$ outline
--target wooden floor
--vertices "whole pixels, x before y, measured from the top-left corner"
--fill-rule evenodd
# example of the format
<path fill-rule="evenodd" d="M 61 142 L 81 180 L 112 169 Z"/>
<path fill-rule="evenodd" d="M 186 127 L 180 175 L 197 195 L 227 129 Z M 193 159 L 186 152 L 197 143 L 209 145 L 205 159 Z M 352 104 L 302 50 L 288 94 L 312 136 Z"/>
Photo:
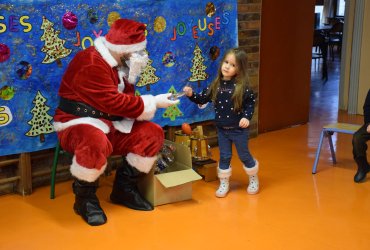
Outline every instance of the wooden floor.
<path fill-rule="evenodd" d="M 311 171 L 322 125 L 339 120 L 343 122 L 361 123 L 363 118 L 359 116 L 349 116 L 338 111 L 338 82 L 339 74 L 338 63 L 329 62 L 329 81 L 324 85 L 320 80 L 320 71 L 312 69 L 312 88 L 310 120 L 308 124 L 262 134 L 250 140 L 250 147 L 253 154 L 260 162 L 260 170 L 261 192 L 255 196 L 246 194 L 247 178 L 235 154 L 232 161 L 233 173 L 231 180 L 231 191 L 227 197 L 222 199 L 214 197 L 214 193 L 218 185 L 218 181 L 210 182 L 198 181 L 193 184 L 193 200 L 159 206 L 150 212 L 135 211 L 109 203 L 109 195 L 112 185 L 112 176 L 103 177 L 98 194 L 102 205 L 108 217 L 108 223 L 99 227 L 88 226 L 72 209 L 74 197 L 71 188 L 71 182 L 57 183 L 56 188 L 56 200 L 49 200 L 49 187 L 36 188 L 32 195 L 24 197 L 15 194 L 0 196 L 0 249 L 81 249 L 142 249 L 146 250 L 239 249 L 370 249 L 370 180 L 360 184 L 352 182 L 356 167 L 351 154 L 351 135 L 334 135 L 334 143 L 337 153 L 337 163 L 334 167 L 331 161 L 328 143 L 324 143 L 317 174 L 312 175 Z M 213 154 L 217 157 L 217 148 L 213 148 Z"/>

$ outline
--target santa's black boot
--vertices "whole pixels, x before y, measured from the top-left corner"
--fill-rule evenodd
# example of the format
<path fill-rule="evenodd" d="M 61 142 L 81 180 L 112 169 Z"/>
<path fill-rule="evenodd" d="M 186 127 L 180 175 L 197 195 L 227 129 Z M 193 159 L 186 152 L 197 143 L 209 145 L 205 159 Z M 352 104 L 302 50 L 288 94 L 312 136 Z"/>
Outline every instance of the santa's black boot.
<path fill-rule="evenodd" d="M 115 179 L 112 192 L 110 196 L 111 201 L 114 203 L 123 205 L 132 209 L 145 211 L 149 211 L 154 209 L 152 205 L 141 195 L 138 189 L 137 184 L 140 177 L 145 174 L 140 172 L 137 169 L 129 165 L 124 158 L 124 162 L 123 166 L 118 167 L 116 171 Z"/>
<path fill-rule="evenodd" d="M 96 195 L 97 185 L 98 187 L 98 181 L 92 182 L 87 182 L 76 179 L 72 185 L 75 196 L 74 211 L 82 217 L 89 225 L 94 226 L 105 224 L 107 220 L 106 216 L 100 205 L 99 201 Z"/>
<path fill-rule="evenodd" d="M 354 181 L 357 183 L 365 181 L 367 173 L 369 172 L 370 168 L 368 163 L 366 157 L 357 157 L 355 160 L 358 166 L 358 168 L 357 172 L 354 177 Z"/>

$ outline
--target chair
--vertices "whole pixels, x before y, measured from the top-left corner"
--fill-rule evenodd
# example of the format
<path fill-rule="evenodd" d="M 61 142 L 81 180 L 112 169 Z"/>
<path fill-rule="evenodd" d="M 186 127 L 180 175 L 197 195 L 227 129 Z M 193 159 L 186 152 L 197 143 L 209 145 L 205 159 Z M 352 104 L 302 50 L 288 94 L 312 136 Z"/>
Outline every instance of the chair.
<path fill-rule="evenodd" d="M 328 34 L 328 42 L 331 58 L 333 62 L 334 58 L 334 49 L 335 45 L 337 47 L 337 51 L 339 54 L 340 56 L 342 44 L 343 30 L 343 22 L 336 22 L 329 31 Z"/>
<path fill-rule="evenodd" d="M 350 134 L 354 134 L 361 126 L 362 125 L 343 123 L 332 123 L 334 124 L 329 124 L 324 126 L 320 135 L 320 138 L 317 150 L 316 155 L 315 161 L 312 170 L 312 174 L 316 173 L 317 166 L 320 155 L 320 153 L 322 146 L 324 136 L 328 137 L 329 143 L 332 159 L 334 164 L 336 164 L 336 160 L 334 148 L 331 136 L 332 136 L 334 132 L 341 133 Z"/>
<path fill-rule="evenodd" d="M 50 195 L 50 199 L 54 199 L 55 197 L 55 182 L 57 166 L 59 158 L 59 156 L 62 150 L 59 140 L 58 139 L 54 154 L 53 162 L 51 172 L 51 180 Z"/>
<path fill-rule="evenodd" d="M 326 38 L 324 33 L 320 31 L 314 31 L 313 46 L 314 49 L 315 47 L 315 51 L 312 54 L 312 61 L 313 59 L 315 63 L 315 65 L 317 60 L 323 60 L 322 67 L 322 80 L 328 81 L 327 64 L 327 58 L 328 42 L 327 38 Z"/>
<path fill-rule="evenodd" d="M 50 199 L 54 199 L 55 197 L 55 184 L 56 174 L 59 157 L 59 156 L 62 152 L 63 153 L 71 154 L 66 151 L 63 150 L 60 144 L 59 140 L 58 140 L 55 148 L 53 162 L 51 170 L 51 175 L 50 194 Z M 104 175 L 107 176 L 111 175 L 112 168 L 112 164 L 113 166 L 115 158 L 119 165 L 120 160 L 119 159 L 123 158 L 120 156 L 110 156 L 108 159 L 108 163 L 106 168 L 104 172 Z"/>

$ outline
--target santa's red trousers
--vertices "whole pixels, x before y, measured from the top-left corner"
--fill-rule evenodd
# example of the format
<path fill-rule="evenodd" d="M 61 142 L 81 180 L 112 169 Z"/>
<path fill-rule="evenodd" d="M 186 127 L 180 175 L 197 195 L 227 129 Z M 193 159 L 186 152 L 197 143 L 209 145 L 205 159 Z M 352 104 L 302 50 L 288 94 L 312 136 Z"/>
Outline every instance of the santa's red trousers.
<path fill-rule="evenodd" d="M 93 126 L 86 124 L 75 125 L 58 132 L 58 137 L 62 148 L 66 151 L 74 154 L 74 158 L 78 166 L 84 168 L 88 171 L 94 169 L 100 171 L 107 165 L 107 158 L 111 155 L 120 155 L 125 156 L 130 153 L 132 153 L 144 157 L 153 157 L 157 155 L 163 144 L 164 138 L 164 134 L 162 128 L 158 125 L 152 122 L 146 121 L 135 121 L 135 122 L 130 133 L 122 133 L 111 126 L 108 134 L 106 134 L 101 130 Z M 85 179 L 83 177 L 79 179 Z"/>

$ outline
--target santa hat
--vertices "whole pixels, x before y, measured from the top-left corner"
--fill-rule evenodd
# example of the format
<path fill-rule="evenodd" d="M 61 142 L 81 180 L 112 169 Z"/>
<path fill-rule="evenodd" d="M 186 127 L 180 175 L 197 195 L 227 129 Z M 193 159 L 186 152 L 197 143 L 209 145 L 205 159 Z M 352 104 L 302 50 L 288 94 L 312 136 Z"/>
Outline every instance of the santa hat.
<path fill-rule="evenodd" d="M 127 19 L 117 19 L 112 25 L 105 37 L 105 46 L 109 49 L 116 52 L 121 53 L 130 53 L 142 50 L 146 48 L 147 41 L 145 36 L 146 26 L 142 23 Z"/>

